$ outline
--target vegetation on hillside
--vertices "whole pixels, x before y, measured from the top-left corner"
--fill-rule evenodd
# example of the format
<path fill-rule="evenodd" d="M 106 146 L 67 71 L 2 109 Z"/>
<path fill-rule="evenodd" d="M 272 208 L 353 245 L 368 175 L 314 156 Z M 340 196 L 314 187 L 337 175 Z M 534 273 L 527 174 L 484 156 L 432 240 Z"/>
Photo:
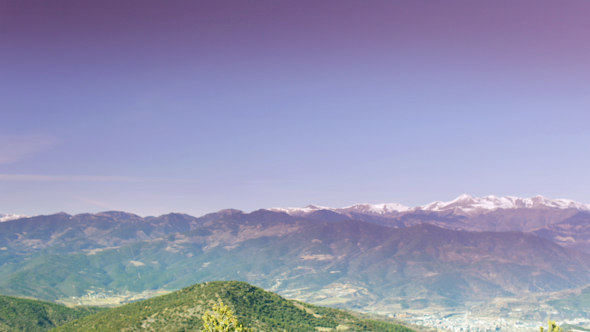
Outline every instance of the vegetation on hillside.
<path fill-rule="evenodd" d="M 590 332 L 590 330 L 589 328 L 585 328 L 578 325 L 570 324 L 564 324 L 560 327 L 565 331 L 581 331 Z"/>
<path fill-rule="evenodd" d="M 567 298 L 549 301 L 547 303 L 555 308 L 562 313 L 575 313 L 582 316 L 590 317 L 590 287 L 585 287 L 582 291 L 580 295 L 575 296 Z"/>
<path fill-rule="evenodd" d="M 393 332 L 411 332 L 412 330 L 402 326 L 384 322 L 360 319 L 348 313 L 336 309 L 314 306 L 284 299 L 276 294 L 268 292 L 244 282 L 232 281 L 218 281 L 194 285 L 169 294 L 143 301 L 129 304 L 75 321 L 55 329 L 55 331 L 99 331 L 103 332 L 114 331 L 197 331 L 203 328 L 203 316 L 221 301 L 226 304 L 235 314 L 236 319 L 255 331 L 315 332 L 319 326 L 325 331 L 348 328 L 350 332 L 358 331 Z"/>
<path fill-rule="evenodd" d="M 562 332 L 563 330 L 562 328 L 557 325 L 555 321 L 548 320 L 548 328 L 546 332 Z M 544 327 L 540 327 L 540 332 L 544 332 Z"/>
<path fill-rule="evenodd" d="M 80 318 L 105 310 L 100 308 L 86 307 L 69 308 L 65 306 L 41 301 L 24 299 L 7 296 L 0 296 L 0 331 L 46 331 L 55 327 Z"/>
<path fill-rule="evenodd" d="M 212 310 L 205 313 L 202 318 L 203 324 L 202 332 L 250 332 L 249 328 L 246 328 L 238 321 L 233 312 L 228 306 L 221 302 L 218 304 L 213 306 Z"/>

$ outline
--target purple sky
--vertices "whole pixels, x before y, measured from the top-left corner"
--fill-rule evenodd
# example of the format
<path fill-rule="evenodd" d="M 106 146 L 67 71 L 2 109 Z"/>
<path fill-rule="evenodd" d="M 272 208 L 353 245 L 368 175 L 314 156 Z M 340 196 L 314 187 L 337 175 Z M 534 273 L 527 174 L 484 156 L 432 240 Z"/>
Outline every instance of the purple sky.
<path fill-rule="evenodd" d="M 248 211 L 264 207 L 396 202 L 411 206 L 452 199 L 460 194 L 564 197 L 590 204 L 590 1 L 238 1 L 0 1 L 0 213 L 48 214 L 63 211 L 70 213 L 122 210 L 143 215 L 156 215 L 174 211 L 198 215 L 230 207 Z"/>

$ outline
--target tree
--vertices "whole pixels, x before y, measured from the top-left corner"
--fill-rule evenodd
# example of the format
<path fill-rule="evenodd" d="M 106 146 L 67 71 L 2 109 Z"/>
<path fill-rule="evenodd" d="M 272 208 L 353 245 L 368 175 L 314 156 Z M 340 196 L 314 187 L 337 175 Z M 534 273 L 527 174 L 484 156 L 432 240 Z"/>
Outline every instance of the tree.
<path fill-rule="evenodd" d="M 202 317 L 204 325 L 201 332 L 250 332 L 251 330 L 243 326 L 243 324 L 239 323 L 232 310 L 226 305 L 222 302 L 213 306 L 213 310 L 206 313 Z"/>
<path fill-rule="evenodd" d="M 563 330 L 561 327 L 557 326 L 556 322 L 554 321 L 549 320 L 548 323 L 548 328 L 547 332 L 562 332 Z M 544 328 L 542 327 L 540 327 L 540 332 L 544 332 Z"/>

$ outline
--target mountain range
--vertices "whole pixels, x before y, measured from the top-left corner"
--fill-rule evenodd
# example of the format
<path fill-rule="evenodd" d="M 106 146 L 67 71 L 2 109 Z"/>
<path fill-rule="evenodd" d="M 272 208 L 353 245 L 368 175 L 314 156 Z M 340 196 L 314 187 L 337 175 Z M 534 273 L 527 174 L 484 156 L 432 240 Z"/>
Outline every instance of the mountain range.
<path fill-rule="evenodd" d="M 214 280 L 242 280 L 289 297 L 323 305 L 377 312 L 391 312 L 432 307 L 459 308 L 475 302 L 526 293 L 553 292 L 584 287 L 590 284 L 590 214 L 586 205 L 567 200 L 550 200 L 540 197 L 528 199 L 487 197 L 477 198 L 463 195 L 451 202 L 438 202 L 415 208 L 407 208 L 397 204 L 360 204 L 345 208 L 308 207 L 263 209 L 249 213 L 231 209 L 196 217 L 176 213 L 146 218 L 123 212 L 70 215 L 63 213 L 17 219 L 0 223 L 0 294 L 32 297 L 53 301 L 71 301 L 83 303 L 92 297 L 129 299 L 125 294 L 159 290 L 175 290 L 192 284 Z"/>
<path fill-rule="evenodd" d="M 426 205 L 410 208 L 397 203 L 377 204 L 358 204 L 341 208 L 335 208 L 312 205 L 301 208 L 271 208 L 266 210 L 277 212 L 283 212 L 295 217 L 324 221 L 334 221 L 348 219 L 356 219 L 396 228 L 411 226 L 426 222 L 447 229 L 474 231 L 517 231 L 535 234 L 548 239 L 563 246 L 572 248 L 590 254 L 590 205 L 584 204 L 566 199 L 551 200 L 541 196 L 529 198 L 487 196 L 476 198 L 464 194 L 449 202 L 436 201 Z M 47 221 L 47 216 L 21 217 L 17 215 L 1 215 L 8 219 L 0 225 L 0 247 L 8 243 L 24 250 L 28 248 L 37 249 L 49 246 L 66 238 L 79 238 L 84 232 L 83 237 L 94 240 L 99 246 L 110 246 L 157 238 L 164 235 L 193 229 L 222 216 L 243 211 L 228 209 L 198 217 L 177 213 L 173 213 L 156 217 L 143 217 L 123 212 L 106 212 L 94 214 L 79 214 L 74 216 L 64 213 L 53 215 L 52 220 L 61 220 L 53 224 Z M 18 239 L 2 242 L 2 235 L 7 236 L 11 233 L 21 234 Z M 37 235 L 47 231 L 52 233 L 53 239 L 49 240 Z M 26 225 L 6 224 L 9 220 L 17 220 Z M 32 233 L 26 233 L 28 224 Z"/>
<path fill-rule="evenodd" d="M 347 207 L 339 208 L 334 208 L 312 205 L 302 208 L 272 208 L 269 210 L 276 211 L 285 212 L 289 214 L 302 216 L 317 210 L 328 210 L 343 214 L 357 213 L 370 215 L 395 217 L 405 213 L 427 212 L 436 212 L 447 213 L 451 212 L 456 215 L 460 215 L 472 217 L 496 210 L 531 209 L 574 209 L 584 211 L 590 211 L 590 205 L 584 204 L 567 199 L 559 199 L 551 200 L 540 195 L 532 198 L 521 198 L 512 196 L 498 197 L 492 195 L 479 198 L 475 198 L 466 194 L 462 194 L 454 200 L 447 202 L 436 201 L 422 206 L 413 207 L 409 207 L 396 203 L 372 204 L 358 204 Z"/>
<path fill-rule="evenodd" d="M 585 252 L 590 254 L 590 230 L 586 226 L 590 220 L 590 205 L 584 204 L 566 199 L 559 199 L 551 200 L 541 196 L 536 196 L 532 198 L 521 198 L 510 196 L 503 197 L 489 196 L 477 198 L 464 194 L 449 202 L 436 201 L 425 205 L 411 208 L 396 203 L 382 204 L 359 204 L 341 208 L 331 208 L 312 205 L 302 208 L 272 208 L 271 211 L 284 212 L 294 216 L 307 217 L 321 211 L 331 211 L 347 217 L 385 225 L 391 227 L 406 227 L 425 222 L 445 228 L 458 230 L 479 231 L 517 231 L 531 233 L 544 237 L 561 245 Z"/>

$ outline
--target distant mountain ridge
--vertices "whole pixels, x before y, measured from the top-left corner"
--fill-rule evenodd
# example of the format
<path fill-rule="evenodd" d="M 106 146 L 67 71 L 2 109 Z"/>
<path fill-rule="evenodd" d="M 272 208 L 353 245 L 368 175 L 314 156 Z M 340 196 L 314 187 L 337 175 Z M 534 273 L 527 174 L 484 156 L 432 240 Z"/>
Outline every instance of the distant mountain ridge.
<path fill-rule="evenodd" d="M 234 213 L 242 213 L 236 210 L 223 210 L 216 213 L 208 214 L 198 218 L 186 214 L 172 213 L 155 217 L 141 217 L 135 214 L 117 211 L 111 211 L 94 214 L 84 214 L 72 215 L 62 212 L 52 215 L 30 217 L 6 221 L 0 224 L 0 248 L 10 248 L 10 250 L 28 253 L 63 244 L 61 248 L 62 252 L 118 246 L 136 242 L 158 238 L 172 233 L 183 232 L 200 227 L 206 223 Z"/>
<path fill-rule="evenodd" d="M 436 201 L 422 206 L 414 207 L 408 207 L 396 203 L 378 204 L 357 204 L 352 206 L 340 208 L 334 208 L 311 205 L 303 208 L 273 208 L 269 210 L 304 218 L 322 211 L 328 211 L 348 217 L 397 228 L 411 226 L 426 222 L 441 227 L 449 229 L 475 231 L 518 231 L 536 234 L 551 240 L 563 246 L 590 253 L 590 205 L 567 199 L 549 199 L 542 196 L 537 196 L 530 198 L 522 198 L 510 196 L 501 197 L 489 196 L 477 198 L 464 194 L 449 202 Z"/>
<path fill-rule="evenodd" d="M 518 231 L 536 234 L 551 240 L 563 246 L 590 253 L 590 227 L 585 220 L 590 220 L 590 205 L 584 204 L 566 199 L 557 199 L 551 200 L 541 196 L 529 198 L 487 196 L 478 198 L 464 194 L 449 202 L 438 201 L 416 207 L 408 207 L 397 203 L 375 204 L 357 204 L 349 207 L 335 208 L 312 205 L 301 208 L 271 208 L 267 211 L 281 212 L 297 218 L 320 221 L 338 221 L 348 219 L 356 219 L 396 228 L 428 223 L 449 229 L 475 231 Z M 70 215 L 62 212 L 55 215 L 28 217 L 13 215 L 0 224 L 0 248 L 9 246 L 15 249 L 28 251 L 41 249 L 82 236 L 85 240 L 79 245 L 89 249 L 107 246 L 114 246 L 157 238 L 171 233 L 182 232 L 197 228 L 224 216 L 245 213 L 239 210 L 227 209 L 199 217 L 195 217 L 180 213 L 173 213 L 156 217 L 142 217 L 130 213 L 113 211 L 90 214 Z"/>
<path fill-rule="evenodd" d="M 481 197 L 473 197 L 467 194 L 462 194 L 455 199 L 447 202 L 439 201 L 432 202 L 425 205 L 413 207 L 406 206 L 398 203 L 388 203 L 374 204 L 364 203 L 338 208 L 314 205 L 310 205 L 303 207 L 282 207 L 268 208 L 267 210 L 278 212 L 284 212 L 293 216 L 304 216 L 316 211 L 327 210 L 342 214 L 357 213 L 378 216 L 397 216 L 402 213 L 429 212 L 450 212 L 456 215 L 473 216 L 489 212 L 500 209 L 504 210 L 515 209 L 542 209 L 546 210 L 555 209 L 574 209 L 580 211 L 590 211 L 590 204 L 586 204 L 567 199 L 549 199 L 540 195 L 529 198 L 522 198 L 514 196 L 509 196 L 499 197 L 492 195 Z M 24 218 L 30 218 L 31 216 L 19 214 L 0 214 L 0 222 Z M 235 213 L 243 211 L 232 209 L 228 209 L 217 212 Z M 146 217 L 146 219 L 153 218 L 158 217 Z M 112 214 L 115 212 L 103 212 Z"/>

